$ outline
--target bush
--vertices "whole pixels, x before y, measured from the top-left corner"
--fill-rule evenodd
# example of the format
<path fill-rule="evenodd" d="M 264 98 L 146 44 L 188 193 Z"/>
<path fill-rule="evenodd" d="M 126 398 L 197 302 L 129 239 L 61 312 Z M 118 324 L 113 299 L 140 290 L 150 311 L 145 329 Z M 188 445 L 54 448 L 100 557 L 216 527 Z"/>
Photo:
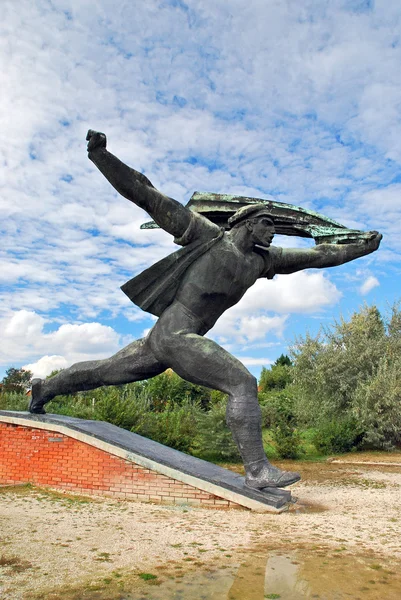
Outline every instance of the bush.
<path fill-rule="evenodd" d="M 301 437 L 299 432 L 292 423 L 283 419 L 280 423 L 279 421 L 272 430 L 273 439 L 275 443 L 277 453 L 280 458 L 291 459 L 299 458 L 301 451 Z"/>
<path fill-rule="evenodd" d="M 273 427 L 278 424 L 284 422 L 295 421 L 294 407 L 295 399 L 295 388 L 292 386 L 288 386 L 284 389 L 276 389 L 265 393 L 261 392 L 258 395 L 259 403 L 261 407 L 263 424 L 266 427 Z"/>
<path fill-rule="evenodd" d="M 285 387 L 290 384 L 292 380 L 292 367 L 288 364 L 279 362 L 279 363 L 272 365 L 270 369 L 262 368 L 259 384 L 260 391 L 267 392 L 270 390 L 281 389 L 287 388 Z"/>
<path fill-rule="evenodd" d="M 92 392 L 94 404 L 94 418 L 98 420 L 103 420 L 125 429 L 130 430 L 138 425 L 148 412 L 150 402 L 140 387 L 133 385 L 127 385 L 123 386 L 113 386 L 95 391 L 95 395 Z"/>
<path fill-rule="evenodd" d="M 131 430 L 137 433 L 160 443 L 184 452 L 189 452 L 193 445 L 198 432 L 198 421 L 202 412 L 199 404 L 190 400 L 186 400 L 179 404 L 172 402 L 167 403 L 164 411 L 160 412 L 145 411 L 141 416 L 137 423 Z"/>
<path fill-rule="evenodd" d="M 358 387 L 355 394 L 353 406 L 353 414 L 365 432 L 363 443 L 370 447 L 391 450 L 401 442 L 401 359 L 398 355 L 395 359 L 389 360 L 385 357 L 381 359 L 376 375 L 369 381 Z"/>
<path fill-rule="evenodd" d="M 317 441 L 327 452 L 344 451 L 359 444 L 352 440 L 352 431 L 347 431 L 347 422 L 354 422 L 357 426 L 356 440 L 363 431 L 363 442 L 373 448 L 390 449 L 401 442 L 401 312 L 399 304 L 394 304 L 389 315 L 383 318 L 375 306 L 366 306 L 352 315 L 349 321 L 341 320 L 324 329 L 315 337 L 307 335 L 297 341 L 292 351 L 294 384 L 297 389 L 294 409 L 299 423 L 315 427 L 320 431 L 324 428 L 333 438 L 333 446 L 342 448 L 334 451 L 330 441 Z M 337 444 L 336 439 L 345 439 L 344 443 Z M 352 442 L 345 442 L 349 437 Z"/>
<path fill-rule="evenodd" d="M 55 397 L 46 407 L 46 411 L 69 416 L 85 419 L 102 420 L 123 428 L 130 430 L 139 420 L 142 414 L 148 410 L 149 403 L 143 390 L 143 386 L 135 384 L 120 386 L 108 386 L 85 392 L 79 392 L 73 395 Z"/>
<path fill-rule="evenodd" d="M 88 419 L 96 419 L 94 412 L 94 408 L 90 399 L 80 394 L 74 395 L 58 396 L 46 405 L 45 409 L 47 413 L 53 413 L 77 418 Z"/>
<path fill-rule="evenodd" d="M 388 340 L 384 323 L 377 308 L 365 306 L 359 313 L 354 313 L 348 323 L 342 319 L 331 327 L 326 327 L 314 338 L 308 335 L 297 342 L 293 350 L 294 364 L 293 368 L 294 381 L 299 386 L 301 404 L 298 408 L 302 416 L 306 417 L 308 424 L 313 424 L 313 420 L 318 421 L 320 417 L 330 420 L 349 413 L 355 391 L 360 384 L 370 380 L 375 375 L 380 358 L 385 354 Z"/>
<path fill-rule="evenodd" d="M 213 404 L 208 412 L 201 414 L 198 423 L 198 432 L 194 447 L 198 455 L 212 457 L 229 460 L 236 460 L 240 459 L 240 455 L 232 436 L 231 432 L 226 423 L 226 416 L 227 398 L 223 398 Z"/>
<path fill-rule="evenodd" d="M 199 403 L 203 409 L 208 409 L 211 397 L 211 390 L 203 386 L 192 384 L 182 378 L 170 369 L 165 372 L 140 384 L 142 385 L 150 400 L 150 409 L 158 411 L 163 411 L 166 403 L 173 402 L 176 404 L 180 404 L 189 400 Z"/>
<path fill-rule="evenodd" d="M 296 421 L 294 413 L 294 406 L 295 398 L 293 386 L 287 385 L 286 389 L 272 389 L 268 392 L 264 393 L 259 393 L 259 401 L 262 411 L 262 421 L 264 426 L 270 428 L 277 453 L 280 458 L 289 458 L 294 459 L 300 456 L 301 438 L 296 426 Z"/>
<path fill-rule="evenodd" d="M 342 420 L 332 420 L 321 424 L 312 436 L 311 440 L 318 451 L 325 455 L 344 453 L 358 448 L 362 441 L 364 436 L 364 431 L 353 418 L 349 418 Z"/>
<path fill-rule="evenodd" d="M 0 395 L 0 410 L 17 411 L 27 411 L 30 398 L 24 393 L 10 392 L 2 392 Z"/>

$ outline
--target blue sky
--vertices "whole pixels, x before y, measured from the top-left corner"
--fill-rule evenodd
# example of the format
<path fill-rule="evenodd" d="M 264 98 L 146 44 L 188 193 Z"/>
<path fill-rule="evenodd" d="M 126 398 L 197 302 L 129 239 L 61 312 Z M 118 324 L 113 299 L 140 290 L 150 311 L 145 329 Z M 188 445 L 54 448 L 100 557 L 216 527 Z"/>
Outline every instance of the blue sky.
<path fill-rule="evenodd" d="M 149 216 L 117 194 L 87 158 L 85 137 L 88 127 L 107 133 L 109 150 L 146 175 L 163 192 L 186 204 L 195 190 L 274 198 L 321 212 L 353 228 L 382 231 L 384 238 L 379 252 L 336 269 L 312 270 L 258 282 L 236 307 L 227 312 L 209 334 L 244 362 L 256 375 L 286 350 L 296 336 L 350 314 L 366 302 L 383 310 L 400 298 L 401 208 L 401 4 L 399 0 L 217 0 L 124 2 L 72 0 L 3 0 L 0 44 L 2 59 L 0 150 L 3 168 L 1 173 L 0 318 L 0 378 L 8 367 L 30 367 L 38 377 L 77 361 L 107 357 L 148 330 L 155 320 L 132 304 L 119 288 L 126 280 L 177 248 L 165 232 L 138 229 Z M 306 242 L 295 238 L 279 238 L 276 245 L 302 245 Z"/>

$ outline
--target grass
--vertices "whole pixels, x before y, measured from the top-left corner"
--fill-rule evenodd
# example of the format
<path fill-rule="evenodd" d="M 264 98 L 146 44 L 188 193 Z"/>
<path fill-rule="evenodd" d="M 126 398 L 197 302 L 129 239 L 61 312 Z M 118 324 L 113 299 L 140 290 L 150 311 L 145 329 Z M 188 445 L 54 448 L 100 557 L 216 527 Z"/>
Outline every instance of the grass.
<path fill-rule="evenodd" d="M 110 557 L 110 553 L 106 552 L 100 552 L 94 560 L 101 562 L 112 562 L 111 558 Z"/>
<path fill-rule="evenodd" d="M 149 573 L 139 573 L 139 576 L 142 580 L 147 581 L 153 581 L 157 579 L 157 576 L 153 574 Z"/>
<path fill-rule="evenodd" d="M 28 561 L 21 559 L 16 556 L 10 556 L 0 555 L 0 567 L 7 567 L 9 570 L 9 574 L 14 574 L 23 572 L 29 569 L 33 568 L 33 564 Z"/>

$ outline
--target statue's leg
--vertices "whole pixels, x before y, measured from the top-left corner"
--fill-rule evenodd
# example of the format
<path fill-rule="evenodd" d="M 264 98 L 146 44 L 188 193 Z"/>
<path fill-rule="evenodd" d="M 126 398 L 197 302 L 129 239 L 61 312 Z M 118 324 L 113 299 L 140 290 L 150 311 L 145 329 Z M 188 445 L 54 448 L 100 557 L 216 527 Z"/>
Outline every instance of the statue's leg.
<path fill-rule="evenodd" d="M 244 463 L 246 474 L 246 485 L 258 489 L 266 487 L 285 487 L 301 479 L 298 473 L 285 472 L 270 464 L 265 454 L 262 439 L 261 412 L 257 397 L 257 381 L 244 365 L 215 342 L 194 333 L 188 333 L 184 326 L 179 333 L 172 333 L 162 317 L 155 326 L 150 336 L 150 342 L 155 356 L 161 360 L 166 356 L 168 364 L 175 372 L 188 381 L 222 391 L 229 395 L 227 410 L 227 423 L 230 428 Z"/>
<path fill-rule="evenodd" d="M 144 338 L 130 344 L 108 359 L 77 363 L 46 380 L 33 380 L 32 389 L 32 398 L 30 406 L 30 411 L 35 413 L 44 414 L 43 406 L 57 395 L 64 395 L 109 385 L 119 385 L 150 378 L 163 372 L 167 367 L 156 359 L 151 350 L 148 341 Z"/>

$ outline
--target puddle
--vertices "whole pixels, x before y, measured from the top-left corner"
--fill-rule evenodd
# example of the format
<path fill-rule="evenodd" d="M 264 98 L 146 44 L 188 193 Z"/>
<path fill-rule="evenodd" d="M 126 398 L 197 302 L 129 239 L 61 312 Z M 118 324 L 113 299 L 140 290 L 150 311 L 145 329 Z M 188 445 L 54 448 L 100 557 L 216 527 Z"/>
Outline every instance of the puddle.
<path fill-rule="evenodd" d="M 336 548 L 312 548 L 293 551 L 267 550 L 259 547 L 244 554 L 244 559 L 240 564 L 231 562 L 215 564 L 213 568 L 184 572 L 185 565 L 177 564 L 174 571 L 159 572 L 155 579 L 151 574 L 148 582 L 120 580 L 117 588 L 113 585 L 98 585 L 95 589 L 67 590 L 46 594 L 46 600 L 80 600 L 84 598 L 90 600 L 264 600 L 268 599 L 293 600 L 377 600 L 382 597 L 388 600 L 401 600 L 401 571 L 398 564 L 390 566 L 376 558 L 360 557 L 348 554 L 345 547 L 340 546 Z"/>
<path fill-rule="evenodd" d="M 167 581 L 152 589 L 148 588 L 145 595 L 140 593 L 126 596 L 126 600 L 170 600 L 174 599 L 193 600 L 263 600 L 268 599 L 293 600 L 311 599 L 328 600 L 376 600 L 383 597 L 387 600 L 401 600 L 401 576 L 399 567 L 392 569 L 374 559 L 360 558 L 346 554 L 344 548 L 340 547 L 336 549 L 326 549 L 306 554 L 306 550 L 282 553 L 278 551 L 267 553 L 249 554 L 240 566 L 194 574 L 187 574 L 178 580 Z"/>

